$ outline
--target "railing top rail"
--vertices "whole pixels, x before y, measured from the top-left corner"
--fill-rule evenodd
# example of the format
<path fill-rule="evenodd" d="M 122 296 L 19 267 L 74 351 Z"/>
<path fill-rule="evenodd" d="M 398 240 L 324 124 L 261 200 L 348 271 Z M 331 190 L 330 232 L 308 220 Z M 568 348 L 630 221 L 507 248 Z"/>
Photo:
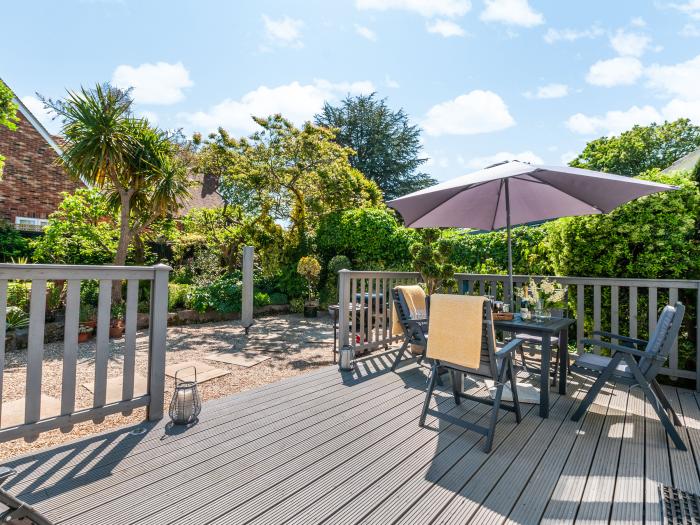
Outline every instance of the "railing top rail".
<path fill-rule="evenodd" d="M 95 265 L 25 264 L 0 263 L 0 279 L 17 279 L 21 280 L 38 279 L 58 280 L 69 279 L 128 279 L 153 280 L 156 272 L 160 270 L 172 270 L 169 266 L 162 264 L 151 266 L 129 266 Z"/>
<path fill-rule="evenodd" d="M 370 278 L 379 276 L 385 278 L 416 278 L 420 277 L 420 273 L 416 272 L 402 272 L 380 271 L 364 271 L 344 270 L 340 270 L 339 273 L 346 274 L 353 278 Z"/>
<path fill-rule="evenodd" d="M 513 276 L 514 280 L 526 280 L 531 277 L 538 278 L 550 277 L 563 284 L 598 284 L 606 286 L 613 285 L 645 287 L 678 288 L 693 289 L 700 287 L 700 280 L 660 279 L 624 278 L 580 277 L 558 276 L 545 276 L 539 275 L 533 276 L 517 274 Z M 501 274 L 486 274 L 456 273 L 455 277 L 482 279 L 486 280 L 503 281 L 507 280 L 507 275 Z"/>

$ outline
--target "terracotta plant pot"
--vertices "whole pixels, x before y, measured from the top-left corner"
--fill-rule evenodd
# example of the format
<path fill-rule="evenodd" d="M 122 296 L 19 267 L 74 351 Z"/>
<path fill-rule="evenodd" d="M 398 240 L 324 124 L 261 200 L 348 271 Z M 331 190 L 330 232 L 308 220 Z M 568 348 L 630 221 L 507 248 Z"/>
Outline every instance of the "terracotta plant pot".
<path fill-rule="evenodd" d="M 93 333 L 91 332 L 79 332 L 78 337 L 78 341 L 79 343 L 83 343 L 88 341 L 93 337 Z"/>
<path fill-rule="evenodd" d="M 308 302 L 304 304 L 304 317 L 307 318 L 313 318 L 317 317 L 318 313 L 318 303 L 314 302 Z"/>
<path fill-rule="evenodd" d="M 124 326 L 123 321 L 119 320 L 118 321 L 114 321 L 110 324 L 109 333 L 110 338 L 118 338 L 122 336 L 124 332 Z"/>

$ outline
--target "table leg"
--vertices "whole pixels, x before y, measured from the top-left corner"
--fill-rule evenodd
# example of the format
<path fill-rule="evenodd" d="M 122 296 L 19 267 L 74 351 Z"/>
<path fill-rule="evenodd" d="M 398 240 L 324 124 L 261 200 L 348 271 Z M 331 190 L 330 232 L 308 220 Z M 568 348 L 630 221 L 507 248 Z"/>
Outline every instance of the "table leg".
<path fill-rule="evenodd" d="M 550 338 L 546 335 L 542 338 L 541 351 L 541 362 L 540 385 L 540 416 L 546 419 L 549 415 L 549 389 L 550 373 L 551 351 L 551 345 Z"/>
<path fill-rule="evenodd" d="M 559 354 L 559 393 L 566 396 L 566 386 L 569 362 L 568 341 L 568 329 L 565 328 L 560 331 L 559 336 L 558 350 Z"/>

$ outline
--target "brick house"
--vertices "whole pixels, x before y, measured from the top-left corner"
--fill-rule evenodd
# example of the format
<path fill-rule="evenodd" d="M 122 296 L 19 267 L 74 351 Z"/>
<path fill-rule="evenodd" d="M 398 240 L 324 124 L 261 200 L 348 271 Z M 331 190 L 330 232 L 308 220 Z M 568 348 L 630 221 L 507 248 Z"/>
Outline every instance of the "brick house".
<path fill-rule="evenodd" d="M 46 223 L 47 217 L 56 210 L 61 200 L 61 192 L 73 192 L 81 183 L 72 179 L 56 162 L 61 152 L 60 146 L 44 127 L 20 100 L 15 97 L 14 101 L 18 106 L 19 121 L 14 132 L 0 125 L 0 151 L 6 158 L 2 180 L 0 180 L 0 218 L 11 222 L 18 229 L 28 231 L 39 231 Z"/>

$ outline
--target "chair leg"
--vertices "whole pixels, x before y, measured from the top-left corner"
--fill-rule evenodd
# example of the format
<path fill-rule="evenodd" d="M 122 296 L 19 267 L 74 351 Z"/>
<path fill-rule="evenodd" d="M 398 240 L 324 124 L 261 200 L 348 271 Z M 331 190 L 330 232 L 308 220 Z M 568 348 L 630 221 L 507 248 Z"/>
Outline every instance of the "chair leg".
<path fill-rule="evenodd" d="M 492 447 L 495 434 L 496 425 L 498 420 L 500 407 L 507 368 L 505 361 L 502 365 L 497 378 L 497 387 L 491 413 L 489 429 L 483 449 L 485 453 L 489 453 Z"/>
<path fill-rule="evenodd" d="M 521 422 L 521 412 L 517 389 L 517 380 L 514 371 L 512 359 L 513 358 L 509 357 L 507 359 L 508 370 L 508 374 L 510 382 L 510 386 L 512 394 L 513 404 L 515 410 L 516 420 L 517 424 Z"/>
<path fill-rule="evenodd" d="M 557 386 L 557 379 L 559 367 L 559 348 L 557 344 L 556 348 L 556 352 L 554 352 L 555 359 L 554 374 L 553 372 L 552 386 L 555 387 Z"/>
<path fill-rule="evenodd" d="M 455 370 L 450 370 L 451 378 L 452 388 L 454 399 L 456 405 L 461 405 L 460 391 L 461 393 L 461 387 L 459 383 L 459 378 L 461 378 L 460 374 Z"/>
<path fill-rule="evenodd" d="M 432 394 L 435 387 L 436 379 L 438 375 L 438 363 L 434 362 L 432 366 L 431 372 L 424 402 L 422 409 L 421 415 L 419 421 L 419 426 L 423 427 L 425 423 L 426 416 L 428 411 Z"/>
<path fill-rule="evenodd" d="M 391 371 L 395 371 L 407 348 L 409 343 L 407 338 L 404 342 L 402 345 L 399 350 L 397 355 L 391 367 Z"/>
<path fill-rule="evenodd" d="M 590 389 L 574 414 L 571 418 L 573 421 L 577 421 L 581 418 L 592 403 L 597 395 L 606 383 L 620 362 L 622 357 L 621 354 L 617 354 L 611 361 L 594 383 Z"/>
<path fill-rule="evenodd" d="M 657 396 L 668 413 L 670 412 L 673 422 L 675 426 L 684 426 L 670 403 L 662 389 L 655 379 L 651 381 L 651 386 Z"/>

